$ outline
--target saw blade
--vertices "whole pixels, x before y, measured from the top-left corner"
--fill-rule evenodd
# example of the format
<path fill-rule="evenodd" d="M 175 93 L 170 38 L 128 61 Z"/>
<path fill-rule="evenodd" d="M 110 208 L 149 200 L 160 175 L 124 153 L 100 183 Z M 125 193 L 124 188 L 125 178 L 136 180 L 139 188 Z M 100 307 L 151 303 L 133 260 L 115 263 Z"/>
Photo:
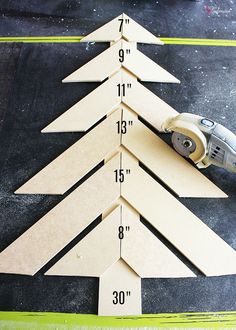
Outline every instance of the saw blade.
<path fill-rule="evenodd" d="M 190 138 L 182 134 L 177 132 L 173 132 L 172 137 L 172 141 L 174 149 L 181 155 L 187 158 L 189 158 L 190 154 L 194 152 L 196 149 L 196 143 Z"/>

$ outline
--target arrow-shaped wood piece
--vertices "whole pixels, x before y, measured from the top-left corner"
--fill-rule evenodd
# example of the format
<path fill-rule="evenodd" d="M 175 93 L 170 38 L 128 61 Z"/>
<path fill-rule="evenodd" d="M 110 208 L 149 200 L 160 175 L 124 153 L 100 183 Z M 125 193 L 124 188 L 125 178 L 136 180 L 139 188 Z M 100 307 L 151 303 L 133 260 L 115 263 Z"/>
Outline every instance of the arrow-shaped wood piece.
<path fill-rule="evenodd" d="M 122 38 L 128 41 L 133 42 L 131 41 L 143 43 L 163 45 L 163 42 L 136 22 L 125 14 L 122 14 L 112 20 L 93 32 L 81 39 L 81 42 L 115 42 Z"/>
<path fill-rule="evenodd" d="M 171 74 L 161 67 L 130 44 L 124 40 L 120 40 L 109 48 L 78 69 L 63 80 L 63 82 L 80 82 L 103 81 L 123 67 L 133 74 L 142 81 L 172 83 L 180 83 L 180 81 Z"/>
<path fill-rule="evenodd" d="M 138 213 L 128 205 L 124 205 L 119 206 L 109 215 L 91 232 L 65 255 L 54 265 L 49 270 L 46 275 L 88 276 L 100 277 L 109 267 L 121 257 L 140 277 L 195 277 L 191 270 L 181 261 L 157 238 L 140 222 L 140 217 Z"/>
<path fill-rule="evenodd" d="M 114 74 L 113 76 L 60 116 L 45 128 L 41 131 L 44 133 L 57 132 L 86 131 L 88 129 L 102 118 L 111 112 L 122 103 L 123 103 L 129 107 L 136 113 L 151 124 L 155 128 L 160 131 L 163 131 L 162 126 L 164 121 L 171 117 L 177 116 L 178 112 L 141 84 L 125 70 L 121 69 L 118 73 Z"/>
<path fill-rule="evenodd" d="M 116 263 L 111 266 L 99 279 L 99 295 L 98 314 L 107 316 L 112 315 L 138 315 L 142 313 L 141 302 L 141 278 L 120 258 Z"/>

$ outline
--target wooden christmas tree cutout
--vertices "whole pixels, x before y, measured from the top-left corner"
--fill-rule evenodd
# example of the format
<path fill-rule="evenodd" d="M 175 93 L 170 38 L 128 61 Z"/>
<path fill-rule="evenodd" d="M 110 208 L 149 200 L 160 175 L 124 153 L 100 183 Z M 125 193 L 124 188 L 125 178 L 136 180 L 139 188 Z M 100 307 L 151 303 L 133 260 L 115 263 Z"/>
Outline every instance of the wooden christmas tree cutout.
<path fill-rule="evenodd" d="M 163 82 L 179 82 L 176 78 L 149 59 L 136 49 L 136 42 L 162 44 L 160 40 L 123 13 L 81 41 L 108 41 L 112 43 L 110 48 L 67 77 L 64 82 L 95 81 L 106 81 L 41 131 L 45 133 L 60 132 L 86 131 L 104 117 L 105 119 L 18 189 L 15 193 L 63 194 L 100 163 L 105 161 L 101 167 L 3 251 L 0 255 L 0 272 L 34 275 L 100 215 L 103 219 L 96 227 L 47 271 L 45 275 L 72 276 L 93 276 L 99 278 L 99 303 L 98 314 L 103 315 L 132 315 L 141 313 L 141 278 L 160 277 L 195 277 L 196 275 L 163 243 L 140 222 L 141 215 L 198 269 L 207 276 L 236 274 L 236 252 L 145 171 L 138 165 L 140 161 L 174 192 L 181 197 L 209 197 L 219 198 L 228 197 L 193 166 L 179 155 L 138 119 L 138 115 L 144 119 L 161 133 L 163 121 L 179 113 L 172 108 L 136 80 Z"/>

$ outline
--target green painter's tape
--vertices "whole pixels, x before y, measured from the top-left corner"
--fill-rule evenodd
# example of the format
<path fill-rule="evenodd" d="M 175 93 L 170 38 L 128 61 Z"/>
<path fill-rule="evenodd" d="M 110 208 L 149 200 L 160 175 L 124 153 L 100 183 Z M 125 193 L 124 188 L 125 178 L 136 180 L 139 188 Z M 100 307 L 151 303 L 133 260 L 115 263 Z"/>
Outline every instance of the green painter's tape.
<path fill-rule="evenodd" d="M 5 37 L 0 37 L 0 42 L 12 42 L 35 43 L 75 43 L 79 42 L 84 36 L 33 36 Z M 166 44 L 187 45 L 210 46 L 217 46 L 236 47 L 236 40 L 213 39 L 207 39 L 187 38 L 159 38 Z"/>
<path fill-rule="evenodd" d="M 138 316 L 122 317 L 103 317 L 95 315 L 83 314 L 50 313 L 19 312 L 0 312 L 0 330 L 43 330 L 49 330 L 65 330 L 86 329 L 90 330 L 113 329 L 127 329 L 131 328 L 142 329 L 169 329 L 171 328 L 186 329 L 192 328 L 197 329 L 201 328 L 210 329 L 236 329 L 236 312 L 198 313 L 160 314 L 150 314 Z"/>

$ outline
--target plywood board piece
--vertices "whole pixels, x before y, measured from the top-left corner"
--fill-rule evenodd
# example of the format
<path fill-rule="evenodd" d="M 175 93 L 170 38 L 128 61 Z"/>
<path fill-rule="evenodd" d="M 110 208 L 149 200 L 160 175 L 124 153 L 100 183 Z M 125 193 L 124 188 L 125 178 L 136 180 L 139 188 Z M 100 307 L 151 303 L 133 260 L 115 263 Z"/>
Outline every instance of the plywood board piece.
<path fill-rule="evenodd" d="M 118 154 L 85 182 L 51 210 L 3 251 L 0 255 L 0 273 L 8 273 L 33 275 L 40 269 L 72 240 L 94 220 L 115 202 L 120 194 L 120 184 L 115 182 L 114 177 L 114 170 L 120 167 L 120 155 Z"/>
<path fill-rule="evenodd" d="M 15 192 L 18 194 L 63 194 L 82 178 L 112 152 L 115 153 L 120 144 L 120 135 L 117 131 L 117 126 L 116 122 L 121 120 L 121 111 L 117 110 L 99 125 L 89 132 L 50 163 L 28 181 Z"/>
<path fill-rule="evenodd" d="M 152 171 L 156 175 L 172 190 L 180 197 L 211 198 L 225 198 L 228 196 L 207 178 L 197 169 L 187 161 L 166 143 L 162 140 L 142 123 L 138 119 L 137 117 L 128 110 L 124 108 L 123 113 L 123 120 L 134 123 L 129 128 L 127 133 L 122 135 L 122 143 L 126 149 L 130 151 L 133 155 Z"/>
<path fill-rule="evenodd" d="M 137 42 L 154 44 L 163 45 L 164 43 L 158 38 L 144 28 L 139 24 L 125 14 L 122 14 L 112 20 L 93 32 L 81 39 L 81 42 L 104 42 L 108 41 L 113 42 L 117 41 L 122 38 L 126 39 L 128 41 L 133 42 Z"/>
<path fill-rule="evenodd" d="M 113 111 L 119 105 L 121 101 L 121 97 L 118 96 L 117 90 L 117 86 L 121 81 L 121 72 L 118 72 L 108 80 L 94 90 L 81 100 L 74 105 L 51 123 L 47 127 L 42 130 L 42 133 L 68 132 L 85 131 L 87 130 L 108 113 Z"/>
<path fill-rule="evenodd" d="M 120 258 L 116 263 L 111 266 L 99 279 L 99 300 L 98 315 L 110 316 L 121 315 L 138 315 L 142 313 L 141 308 L 141 278 Z"/>
<path fill-rule="evenodd" d="M 214 276 L 236 274 L 236 251 L 232 248 L 214 232 L 159 184 L 153 179 L 143 170 L 137 166 L 136 162 L 126 154 L 122 154 L 122 161 L 123 167 L 131 169 L 131 174 L 126 176 L 126 180 L 122 184 L 122 197 L 127 200 L 130 205 L 149 222 L 169 241 L 199 269 L 207 276 Z"/>
<path fill-rule="evenodd" d="M 118 207 L 109 215 L 94 229 L 77 244 L 53 266 L 46 272 L 46 275 L 78 276 L 100 277 L 106 270 L 120 258 L 120 241 L 118 237 L 118 227 L 120 226 L 121 218 L 121 212 L 120 207 Z"/>
<path fill-rule="evenodd" d="M 142 278 L 167 278 L 190 277 L 195 277 L 196 275 L 180 260 L 152 233 L 141 223 L 139 214 L 129 206 L 122 205 L 122 225 L 124 229 L 124 237 L 121 241 L 121 256 L 126 263 Z"/>
<path fill-rule="evenodd" d="M 79 82 L 102 81 L 116 72 L 122 67 L 126 68 L 130 72 L 134 74 L 139 79 L 143 81 L 173 83 L 177 83 L 181 82 L 168 72 L 146 56 L 129 43 L 124 40 L 120 40 L 109 48 L 97 56 L 77 70 L 64 79 L 63 82 Z"/>

